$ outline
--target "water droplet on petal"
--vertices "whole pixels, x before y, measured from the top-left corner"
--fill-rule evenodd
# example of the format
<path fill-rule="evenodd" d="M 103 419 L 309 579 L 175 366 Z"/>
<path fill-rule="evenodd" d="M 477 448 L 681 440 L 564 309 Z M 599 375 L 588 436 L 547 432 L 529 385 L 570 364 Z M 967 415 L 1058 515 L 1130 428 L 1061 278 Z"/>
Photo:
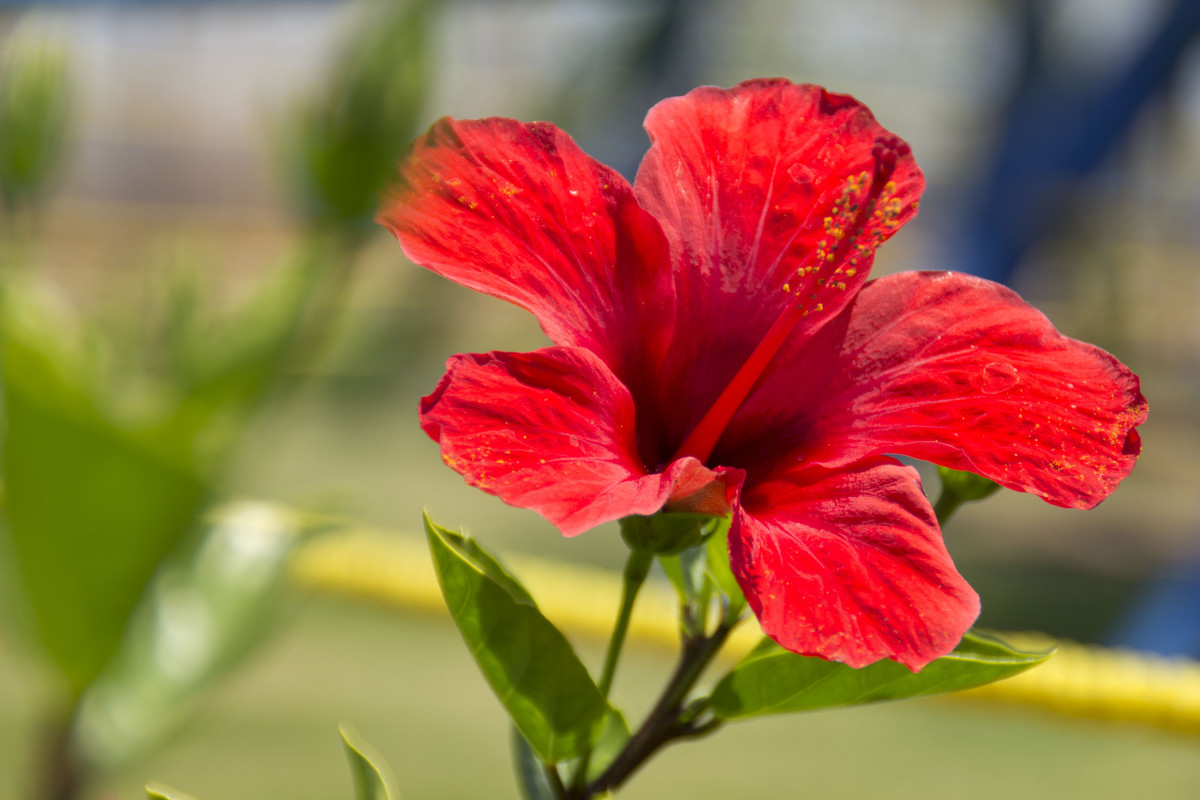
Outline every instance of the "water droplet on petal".
<path fill-rule="evenodd" d="M 788 170 L 788 174 L 797 185 L 807 194 L 812 194 L 814 189 L 815 173 L 811 168 L 802 163 L 795 163 Z"/>
<path fill-rule="evenodd" d="M 986 365 L 983 369 L 980 390 L 987 394 L 996 394 L 1006 391 L 1014 386 L 1019 380 L 1018 370 L 1010 364 L 994 362 Z"/>

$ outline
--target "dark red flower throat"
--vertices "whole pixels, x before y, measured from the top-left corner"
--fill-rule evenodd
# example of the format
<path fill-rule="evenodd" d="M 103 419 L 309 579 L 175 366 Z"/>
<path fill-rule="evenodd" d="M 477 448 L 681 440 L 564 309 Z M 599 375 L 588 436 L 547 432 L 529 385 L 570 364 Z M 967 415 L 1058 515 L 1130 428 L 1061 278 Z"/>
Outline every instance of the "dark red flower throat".
<path fill-rule="evenodd" d="M 785 341 L 803 318 L 826 311 L 814 292 L 801 292 L 803 287 L 830 285 L 845 292 L 845 278 L 853 278 L 860 269 L 867 268 L 877 246 L 896 228 L 901 209 L 899 201 L 895 199 L 896 185 L 890 181 L 899 159 L 911 153 L 909 146 L 894 137 L 882 137 L 874 142 L 871 152 L 874 162 L 873 175 L 863 172 L 846 180 L 832 214 L 823 219 L 825 235 L 810 257 L 795 272 L 796 300 L 788 303 L 747 359 L 673 456 L 671 462 L 688 455 L 706 463 L 729 424 Z M 793 293 L 793 283 L 788 281 L 781 289 L 786 293 Z M 820 327 L 818 323 L 810 326 L 810 331 Z"/>

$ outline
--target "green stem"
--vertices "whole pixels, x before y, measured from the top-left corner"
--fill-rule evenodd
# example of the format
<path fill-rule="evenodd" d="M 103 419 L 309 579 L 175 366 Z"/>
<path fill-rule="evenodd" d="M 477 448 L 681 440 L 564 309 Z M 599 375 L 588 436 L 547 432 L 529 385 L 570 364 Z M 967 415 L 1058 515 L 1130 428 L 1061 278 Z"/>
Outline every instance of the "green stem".
<path fill-rule="evenodd" d="M 632 548 L 623 573 L 622 595 L 617 620 L 608 647 L 598 687 L 602 697 L 607 702 L 615 675 L 616 669 L 628 630 L 636 598 L 648 574 L 654 558 L 652 553 Z M 573 792 L 580 792 L 584 790 L 591 754 L 590 748 L 582 757 L 574 775 L 572 786 Z"/>
<path fill-rule="evenodd" d="M 679 663 L 659 700 L 642 725 L 606 770 L 578 796 L 589 798 L 616 789 L 656 751 L 674 739 L 700 735 L 714 730 L 719 723 L 694 724 L 696 714 L 685 715 L 685 700 L 699 678 L 723 645 L 738 621 L 738 616 L 726 614 L 712 635 L 686 639 Z"/>
<path fill-rule="evenodd" d="M 623 575 L 622 598 L 617 620 L 607 650 L 601 678 L 598 685 L 601 695 L 607 700 L 615 674 L 616 668 L 627 632 L 636 598 L 647 576 L 654 558 L 653 554 L 638 550 L 631 550 Z"/>
<path fill-rule="evenodd" d="M 43 800 L 76 800 L 82 796 L 87 774 L 87 766 L 74 747 L 72 734 L 74 717 L 73 713 L 64 719 L 55 720 L 47 731 L 43 746 L 36 796 Z"/>
<path fill-rule="evenodd" d="M 934 507 L 934 511 L 940 527 L 944 526 L 949 519 L 958 509 L 963 504 L 963 500 L 956 493 L 943 489 Z"/>
<path fill-rule="evenodd" d="M 556 764 L 545 764 L 545 773 L 550 786 L 556 800 L 567 800 L 567 792 Z"/>

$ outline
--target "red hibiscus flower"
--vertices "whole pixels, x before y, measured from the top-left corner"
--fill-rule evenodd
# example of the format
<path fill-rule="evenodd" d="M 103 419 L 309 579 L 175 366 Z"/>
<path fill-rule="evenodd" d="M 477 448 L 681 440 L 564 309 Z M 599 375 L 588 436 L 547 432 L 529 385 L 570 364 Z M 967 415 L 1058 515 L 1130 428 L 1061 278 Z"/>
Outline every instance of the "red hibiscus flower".
<path fill-rule="evenodd" d="M 1094 507 L 1130 472 L 1141 446 L 1135 429 L 1147 416 L 1136 376 L 1106 352 L 1060 335 L 1042 315 L 1005 287 L 956 273 L 903 273 L 866 281 L 875 248 L 915 214 L 924 180 L 907 147 L 852 98 L 781 80 L 757 80 L 726 90 L 705 87 L 654 106 L 645 123 L 653 143 L 632 186 L 549 123 L 439 120 L 416 144 L 379 216 L 412 261 L 466 286 L 508 300 L 534 313 L 554 346 L 529 353 L 460 354 L 449 359 L 446 375 L 420 406 L 421 427 L 440 444 L 443 460 L 473 485 L 542 515 L 570 537 L 603 522 L 670 509 L 729 513 L 731 567 L 765 632 L 786 648 L 859 667 L 888 657 L 915 669 L 952 650 L 979 612 L 979 599 L 954 568 L 915 470 L 889 457 L 897 453 L 980 474 L 1063 507 Z"/>

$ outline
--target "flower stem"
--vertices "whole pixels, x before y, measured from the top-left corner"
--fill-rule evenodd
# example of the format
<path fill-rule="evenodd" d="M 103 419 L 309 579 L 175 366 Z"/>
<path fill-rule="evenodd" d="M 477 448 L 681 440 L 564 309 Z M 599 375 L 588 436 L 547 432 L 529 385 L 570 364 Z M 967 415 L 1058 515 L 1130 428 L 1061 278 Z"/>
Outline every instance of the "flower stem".
<path fill-rule="evenodd" d="M 697 725 L 695 720 L 699 713 L 689 713 L 684 704 L 688 694 L 738 622 L 738 616 L 726 614 L 712 635 L 685 638 L 679 664 L 655 706 L 641 726 L 610 765 L 595 781 L 588 785 L 582 797 L 589 798 L 616 789 L 642 765 L 657 750 L 674 739 L 702 735 L 715 729 L 720 723 L 713 720 Z"/>
<path fill-rule="evenodd" d="M 616 669 L 628 630 L 636 598 L 647 576 L 654 559 L 653 553 L 632 548 L 623 573 L 622 596 L 617 619 L 607 650 L 600 680 L 598 686 L 601 695 L 607 702 L 615 675 Z M 582 757 L 574 776 L 572 787 L 573 791 L 583 791 L 586 783 L 587 772 L 591 757 L 590 749 Z"/>
<path fill-rule="evenodd" d="M 954 493 L 943 490 L 934 506 L 934 512 L 938 522 L 939 527 L 944 525 L 963 503 L 962 499 Z"/>
<path fill-rule="evenodd" d="M 549 764 L 545 766 L 545 773 L 555 800 L 566 800 L 567 796 L 566 788 L 561 778 L 560 774 L 556 765 Z"/>
<path fill-rule="evenodd" d="M 616 623 L 607 650 L 601 678 L 598 685 L 601 695 L 607 700 L 615 675 L 616 668 L 627 632 L 636 598 L 647 576 L 654 557 L 651 553 L 635 549 L 631 551 L 624 570 L 621 603 Z"/>

